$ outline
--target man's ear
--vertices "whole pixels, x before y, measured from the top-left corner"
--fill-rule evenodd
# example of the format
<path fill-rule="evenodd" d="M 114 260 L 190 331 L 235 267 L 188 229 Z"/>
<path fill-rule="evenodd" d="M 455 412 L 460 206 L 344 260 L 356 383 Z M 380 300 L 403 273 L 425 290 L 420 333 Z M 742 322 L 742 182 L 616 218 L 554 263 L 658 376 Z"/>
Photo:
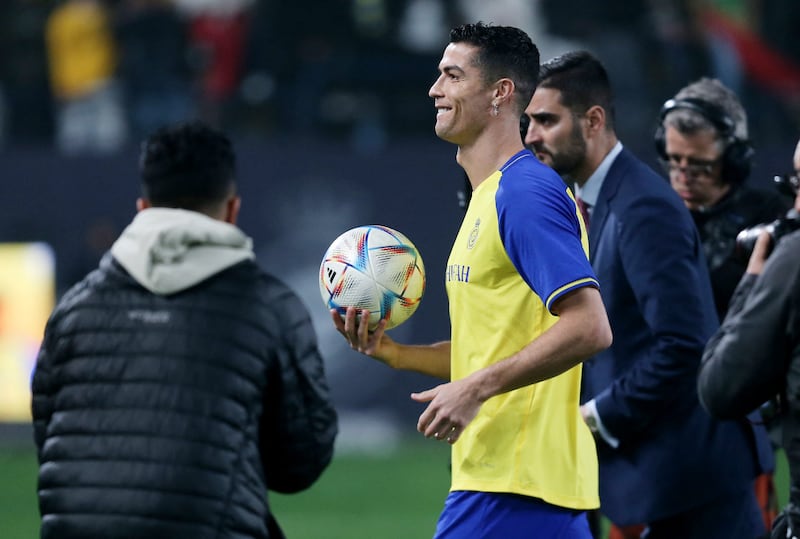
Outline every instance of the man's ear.
<path fill-rule="evenodd" d="M 515 85 L 512 79 L 504 78 L 499 80 L 496 84 L 494 95 L 493 103 L 510 102 L 515 89 Z"/>
<path fill-rule="evenodd" d="M 601 131 L 606 129 L 606 110 L 596 104 L 588 109 L 585 115 L 588 121 L 589 129 L 593 131 Z"/>
<path fill-rule="evenodd" d="M 145 209 L 152 207 L 151 203 L 148 199 L 144 198 L 138 198 L 136 202 L 137 213 L 138 212 L 140 212 Z"/>
<path fill-rule="evenodd" d="M 235 225 L 237 221 L 239 212 L 241 205 L 241 197 L 237 196 L 234 196 L 227 200 L 225 210 L 225 216 L 224 221 L 231 224 Z"/>

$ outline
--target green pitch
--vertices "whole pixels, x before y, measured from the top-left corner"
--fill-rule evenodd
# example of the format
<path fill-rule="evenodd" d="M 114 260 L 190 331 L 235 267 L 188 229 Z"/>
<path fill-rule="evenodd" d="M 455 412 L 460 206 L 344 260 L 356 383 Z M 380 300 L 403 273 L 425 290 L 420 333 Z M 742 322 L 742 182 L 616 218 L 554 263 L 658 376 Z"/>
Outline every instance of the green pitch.
<path fill-rule="evenodd" d="M 426 539 L 431 537 L 449 485 L 449 449 L 443 444 L 414 439 L 385 454 L 374 455 L 354 454 L 339 454 L 318 482 L 310 490 L 290 496 L 271 494 L 270 501 L 274 511 L 289 539 L 372 539 L 376 537 L 412 539 Z M 0 448 L 0 535 L 5 539 L 33 539 L 38 537 L 38 514 L 35 495 L 36 463 L 33 450 Z M 785 457 L 781 451 L 778 456 L 776 483 L 781 506 L 786 503 L 788 492 L 788 474 Z"/>
<path fill-rule="evenodd" d="M 338 455 L 317 483 L 307 491 L 292 495 L 270 494 L 270 502 L 277 518 L 289 539 L 373 539 L 377 537 L 410 539 L 431 537 L 449 485 L 449 447 L 436 442 L 414 439 L 385 454 L 369 455 L 355 453 Z M 33 450 L 0 448 L 0 536 L 4 539 L 33 539 L 38 537 L 39 516 L 36 503 L 36 460 Z"/>
<path fill-rule="evenodd" d="M 381 456 L 347 455 L 338 456 L 316 485 L 305 492 L 288 496 L 271 495 L 271 505 L 289 539 L 321 539 L 428 538 L 432 537 L 437 519 L 449 487 L 449 446 L 431 441 L 420 440 L 403 446 L 390 454 Z"/>

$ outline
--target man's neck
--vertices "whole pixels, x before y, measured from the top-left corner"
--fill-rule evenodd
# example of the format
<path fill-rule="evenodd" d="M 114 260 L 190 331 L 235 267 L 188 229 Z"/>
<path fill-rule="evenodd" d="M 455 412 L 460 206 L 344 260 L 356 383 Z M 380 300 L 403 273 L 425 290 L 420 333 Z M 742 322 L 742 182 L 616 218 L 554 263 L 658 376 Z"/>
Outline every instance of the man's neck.
<path fill-rule="evenodd" d="M 494 132 L 487 130 L 472 143 L 467 145 L 459 145 L 456 158 L 457 162 L 466 172 L 474 189 L 487 178 L 496 171 L 514 155 L 525 148 L 517 128 L 511 132 Z"/>
<path fill-rule="evenodd" d="M 566 174 L 570 182 L 576 183 L 580 188 L 585 184 L 598 168 L 606 157 L 617 144 L 618 140 L 615 134 L 610 133 L 596 139 L 593 144 L 587 144 L 586 158 L 581 166 L 577 169 Z"/>

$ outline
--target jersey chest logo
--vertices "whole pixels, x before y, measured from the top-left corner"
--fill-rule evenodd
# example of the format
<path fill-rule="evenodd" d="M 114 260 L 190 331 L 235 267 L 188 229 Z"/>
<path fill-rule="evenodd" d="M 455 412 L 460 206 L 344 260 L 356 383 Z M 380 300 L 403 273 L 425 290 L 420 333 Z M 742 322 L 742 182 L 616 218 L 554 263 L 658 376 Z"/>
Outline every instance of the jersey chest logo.
<path fill-rule="evenodd" d="M 475 222 L 474 226 L 470 233 L 468 237 L 467 245 L 467 249 L 470 250 L 474 247 L 479 233 L 480 219 L 479 217 Z"/>

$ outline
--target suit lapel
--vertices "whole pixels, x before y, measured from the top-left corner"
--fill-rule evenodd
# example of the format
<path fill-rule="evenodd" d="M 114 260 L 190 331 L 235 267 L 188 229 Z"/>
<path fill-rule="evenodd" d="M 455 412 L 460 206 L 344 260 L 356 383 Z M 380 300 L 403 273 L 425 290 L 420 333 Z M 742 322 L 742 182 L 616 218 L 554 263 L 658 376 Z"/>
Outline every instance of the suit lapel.
<path fill-rule="evenodd" d="M 628 156 L 627 150 L 623 148 L 612 164 L 604 180 L 591 216 L 591 224 L 589 230 L 590 262 L 594 260 L 595 251 L 600 237 L 608 216 L 610 202 L 616 194 L 623 176 Z"/>

